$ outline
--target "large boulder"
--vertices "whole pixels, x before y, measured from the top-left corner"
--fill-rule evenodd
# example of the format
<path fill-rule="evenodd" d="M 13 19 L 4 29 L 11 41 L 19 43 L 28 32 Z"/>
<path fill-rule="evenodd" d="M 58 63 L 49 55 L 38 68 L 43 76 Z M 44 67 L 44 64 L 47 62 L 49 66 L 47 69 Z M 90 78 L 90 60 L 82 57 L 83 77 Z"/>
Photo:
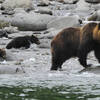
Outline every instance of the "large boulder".
<path fill-rule="evenodd" d="M 86 2 L 91 3 L 100 3 L 100 0 L 85 0 Z"/>
<path fill-rule="evenodd" d="M 41 15 L 43 14 L 37 14 L 23 13 L 17 13 L 13 16 L 7 16 L 9 17 L 5 16 L 0 16 L 0 20 L 8 22 L 10 22 L 12 26 L 18 27 L 19 30 L 26 31 L 37 31 L 46 30 L 47 28 L 47 24 L 56 18 L 57 17 L 45 14 Z"/>
<path fill-rule="evenodd" d="M 0 0 L 0 4 L 1 3 L 5 0 Z"/>
<path fill-rule="evenodd" d="M 41 0 L 38 2 L 38 6 L 48 6 L 50 2 L 48 1 L 50 0 Z"/>
<path fill-rule="evenodd" d="M 76 10 L 83 11 L 89 11 L 90 7 L 90 4 L 85 2 L 85 0 L 79 0 L 78 4 L 77 2 L 77 6 Z"/>
<path fill-rule="evenodd" d="M 2 4 L 2 8 L 8 9 L 9 11 L 9 9 L 20 8 L 29 8 L 27 9 L 32 8 L 32 0 L 5 0 Z"/>
<path fill-rule="evenodd" d="M 48 22 L 47 28 L 50 29 L 48 28 L 53 28 L 59 30 L 57 29 L 61 29 L 69 27 L 75 27 L 80 26 L 80 24 L 81 20 L 80 20 L 79 16 L 75 15 L 73 16 L 71 16 L 59 17 L 58 18 L 54 20 L 49 23 Z"/>
<path fill-rule="evenodd" d="M 38 7 L 38 10 L 34 11 L 37 13 L 43 14 L 47 14 L 52 15 L 53 14 L 51 9 L 50 9 L 46 7 Z"/>
<path fill-rule="evenodd" d="M 100 10 L 97 11 L 92 15 L 88 18 L 88 21 L 100 21 Z"/>
<path fill-rule="evenodd" d="M 16 14 L 12 19 L 11 25 L 14 26 L 16 26 L 20 29 L 18 30 L 30 31 L 28 30 L 33 31 L 39 31 L 47 29 L 47 25 L 50 21 L 54 19 L 55 17 L 48 15 L 42 14 L 44 15 L 39 14 L 35 15 L 31 14 L 24 14 L 18 13 L 20 14 Z"/>
<path fill-rule="evenodd" d="M 100 3 L 99 3 L 92 5 L 92 9 L 93 8 L 96 10 L 94 11 L 100 10 Z"/>

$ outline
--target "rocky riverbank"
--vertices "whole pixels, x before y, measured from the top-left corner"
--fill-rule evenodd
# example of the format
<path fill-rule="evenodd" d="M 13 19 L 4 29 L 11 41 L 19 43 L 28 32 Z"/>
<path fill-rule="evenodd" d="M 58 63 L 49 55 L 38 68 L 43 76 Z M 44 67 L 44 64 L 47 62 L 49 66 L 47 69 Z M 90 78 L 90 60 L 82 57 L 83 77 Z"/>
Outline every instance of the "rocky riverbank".
<path fill-rule="evenodd" d="M 58 32 L 64 28 L 71 27 L 76 27 L 84 25 L 86 23 L 93 21 L 100 21 L 100 0 L 0 0 L 0 48 L 5 48 L 9 41 L 15 37 L 20 36 L 30 35 L 33 34 L 38 37 L 41 43 L 39 46 L 32 44 L 30 48 L 25 50 L 26 49 L 20 48 L 22 49 L 15 49 L 7 50 L 6 48 L 7 56 L 7 57 L 5 61 L 1 61 L 0 64 L 0 72 L 1 74 L 8 73 L 15 73 L 19 72 L 23 73 L 23 69 L 21 66 L 25 67 L 27 69 L 25 66 L 31 67 L 31 70 L 37 68 L 35 69 L 40 69 L 40 66 L 41 68 L 49 70 L 51 65 L 51 64 L 50 43 L 52 39 Z M 83 68 L 78 64 L 75 65 L 80 67 L 79 69 Z M 6 34 L 9 37 L 5 37 Z"/>

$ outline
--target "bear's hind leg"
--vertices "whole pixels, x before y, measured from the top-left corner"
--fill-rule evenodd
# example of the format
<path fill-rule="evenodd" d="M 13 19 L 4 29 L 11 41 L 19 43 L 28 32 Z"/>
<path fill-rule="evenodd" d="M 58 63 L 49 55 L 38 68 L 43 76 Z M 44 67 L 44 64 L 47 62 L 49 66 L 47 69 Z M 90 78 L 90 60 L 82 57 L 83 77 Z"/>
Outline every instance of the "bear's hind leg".
<path fill-rule="evenodd" d="M 57 58 L 53 57 L 52 58 L 52 63 L 51 70 L 56 70 L 60 67 L 58 66 L 61 65 L 59 60 Z"/>
<path fill-rule="evenodd" d="M 25 49 L 28 49 L 30 46 L 30 44 L 26 44 L 25 47 Z"/>
<path fill-rule="evenodd" d="M 61 54 L 58 56 L 52 56 L 52 63 L 51 70 L 58 70 L 58 69 L 62 70 L 62 65 L 66 60 L 67 58 L 61 55 Z"/>
<path fill-rule="evenodd" d="M 58 68 L 62 69 L 62 67 L 61 67 L 63 63 L 65 60 L 61 59 L 61 57 L 60 56 L 56 57 L 57 56 L 53 57 L 52 58 L 52 63 L 51 70 L 58 70 Z"/>
<path fill-rule="evenodd" d="M 95 57 L 97 58 L 99 63 L 100 63 L 100 47 L 97 48 L 96 46 L 96 49 L 94 51 Z"/>

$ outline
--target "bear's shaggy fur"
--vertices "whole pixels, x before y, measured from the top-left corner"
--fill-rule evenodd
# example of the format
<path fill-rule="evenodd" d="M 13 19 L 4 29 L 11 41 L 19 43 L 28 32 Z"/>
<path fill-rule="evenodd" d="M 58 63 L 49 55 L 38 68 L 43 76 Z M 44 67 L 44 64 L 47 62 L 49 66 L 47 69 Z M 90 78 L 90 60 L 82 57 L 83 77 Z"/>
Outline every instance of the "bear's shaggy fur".
<path fill-rule="evenodd" d="M 5 59 L 6 57 L 6 52 L 4 48 L 1 49 L 0 47 L 0 58 L 1 58 Z"/>
<path fill-rule="evenodd" d="M 88 67 L 87 62 L 86 63 L 87 56 L 90 51 L 94 50 L 95 55 L 99 62 L 100 62 L 100 23 L 96 24 L 98 23 L 89 23 L 84 26 L 79 28 L 71 28 L 73 27 L 67 28 L 58 33 L 53 39 L 51 43 L 51 49 L 52 59 L 52 63 L 51 70 L 58 70 L 56 69 L 61 68 L 62 64 L 67 60 L 72 57 L 78 57 L 79 59 L 80 64 L 84 67 Z"/>
<path fill-rule="evenodd" d="M 40 43 L 37 37 L 36 37 L 32 35 L 33 36 L 28 36 L 18 37 L 14 38 L 11 42 L 7 44 L 6 48 L 9 49 L 14 48 L 18 48 L 25 47 L 26 49 L 29 48 L 31 43 L 40 44 Z"/>

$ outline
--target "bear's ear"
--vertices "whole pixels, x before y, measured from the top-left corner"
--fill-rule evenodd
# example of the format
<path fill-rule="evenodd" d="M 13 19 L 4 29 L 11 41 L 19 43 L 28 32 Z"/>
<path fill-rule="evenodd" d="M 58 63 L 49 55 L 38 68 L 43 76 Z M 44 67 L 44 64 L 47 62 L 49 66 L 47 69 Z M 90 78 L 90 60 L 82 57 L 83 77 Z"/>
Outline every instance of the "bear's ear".
<path fill-rule="evenodd" d="M 34 38 L 38 38 L 32 34 L 33 35 L 30 37 Z"/>
<path fill-rule="evenodd" d="M 31 37 L 35 37 L 32 33 Z"/>

